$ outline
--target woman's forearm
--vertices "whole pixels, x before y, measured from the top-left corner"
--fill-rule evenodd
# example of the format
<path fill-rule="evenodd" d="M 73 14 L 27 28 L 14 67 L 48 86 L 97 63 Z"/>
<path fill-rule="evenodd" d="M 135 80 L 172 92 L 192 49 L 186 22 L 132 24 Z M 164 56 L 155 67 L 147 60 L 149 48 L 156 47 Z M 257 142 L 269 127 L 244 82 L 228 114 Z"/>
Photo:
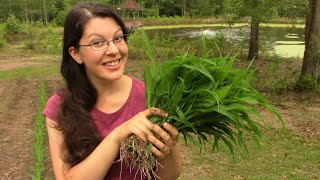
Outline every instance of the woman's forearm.
<path fill-rule="evenodd" d="M 104 178 L 114 162 L 119 151 L 119 144 L 118 140 L 114 137 L 114 133 L 110 133 L 97 147 L 87 158 L 67 171 L 65 174 L 66 179 L 74 179 L 78 180 L 85 179 L 83 180 L 92 179 L 98 180 L 100 179 L 104 179 Z"/>

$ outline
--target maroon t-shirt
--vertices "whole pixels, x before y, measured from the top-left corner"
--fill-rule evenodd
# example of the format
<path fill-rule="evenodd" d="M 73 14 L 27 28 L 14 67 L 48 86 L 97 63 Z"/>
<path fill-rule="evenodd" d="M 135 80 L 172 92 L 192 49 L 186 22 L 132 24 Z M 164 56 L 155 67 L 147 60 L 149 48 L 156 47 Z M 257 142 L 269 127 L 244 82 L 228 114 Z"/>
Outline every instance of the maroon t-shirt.
<path fill-rule="evenodd" d="M 99 131 L 104 138 L 115 128 L 120 125 L 134 116 L 138 113 L 146 109 L 145 96 L 145 86 L 143 82 L 135 78 L 131 77 L 132 79 L 132 86 L 130 94 L 127 100 L 124 104 L 119 110 L 115 112 L 110 114 L 103 112 L 96 108 L 94 108 L 91 112 L 93 119 L 94 123 Z M 116 160 L 106 175 L 105 179 L 112 180 L 120 180 L 120 171 L 121 173 L 121 180 L 129 180 L 134 179 L 140 180 L 141 175 L 140 172 L 136 173 L 138 171 L 129 168 L 122 164 L 122 171 L 121 168 L 121 163 L 116 161 L 119 159 L 119 154 Z M 55 94 L 49 98 L 47 102 L 46 106 L 43 112 L 43 115 L 55 121 L 56 121 L 57 111 L 59 105 L 61 101 L 61 97 L 57 94 Z"/>

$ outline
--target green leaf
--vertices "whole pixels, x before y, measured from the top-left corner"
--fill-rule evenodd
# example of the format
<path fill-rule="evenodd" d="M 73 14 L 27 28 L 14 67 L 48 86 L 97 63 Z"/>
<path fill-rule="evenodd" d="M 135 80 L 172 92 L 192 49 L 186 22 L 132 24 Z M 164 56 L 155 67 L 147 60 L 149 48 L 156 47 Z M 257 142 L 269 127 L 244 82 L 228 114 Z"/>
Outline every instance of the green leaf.
<path fill-rule="evenodd" d="M 201 142 L 197 141 L 187 132 L 183 131 L 183 134 L 186 140 L 191 142 L 197 146 L 201 149 L 203 148 L 203 144 Z"/>

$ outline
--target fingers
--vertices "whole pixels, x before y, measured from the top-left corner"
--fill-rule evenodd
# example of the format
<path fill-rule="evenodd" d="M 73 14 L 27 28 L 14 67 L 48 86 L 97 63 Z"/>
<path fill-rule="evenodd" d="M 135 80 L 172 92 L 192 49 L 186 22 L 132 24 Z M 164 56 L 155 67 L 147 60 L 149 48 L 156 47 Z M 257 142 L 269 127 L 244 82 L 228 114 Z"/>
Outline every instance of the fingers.
<path fill-rule="evenodd" d="M 125 126 L 122 131 L 125 137 L 131 134 L 134 134 L 144 141 L 148 141 L 147 137 L 149 137 L 154 136 L 153 132 L 155 132 L 156 137 L 157 136 L 159 135 L 159 139 L 162 139 L 167 143 L 171 144 L 172 139 L 171 139 L 170 135 L 166 133 L 163 129 L 158 126 L 157 127 L 146 117 L 150 116 L 154 116 L 153 115 L 161 117 L 167 117 L 168 113 L 160 109 L 156 108 L 150 108 L 146 110 L 139 113 L 131 119 L 126 124 L 125 122 Z M 156 133 L 155 131 L 155 126 L 157 131 Z M 174 127 L 170 126 L 172 127 L 171 129 Z"/>
<path fill-rule="evenodd" d="M 161 159 L 165 157 L 166 155 L 170 153 L 171 149 L 162 142 L 154 136 L 149 136 L 148 139 L 153 145 L 152 149 L 151 150 L 153 154 L 157 157 Z"/>
<path fill-rule="evenodd" d="M 169 155 L 172 151 L 176 144 L 178 140 L 178 136 L 179 134 L 178 130 L 168 123 L 164 123 L 164 127 L 167 131 L 167 132 L 159 126 L 157 125 L 155 125 L 153 129 L 152 129 L 154 133 L 154 136 L 148 136 L 148 140 L 152 143 L 153 143 L 154 147 L 153 146 L 152 151 L 156 157 L 157 156 L 160 159 L 162 159 Z"/>
<path fill-rule="evenodd" d="M 153 136 L 152 130 L 153 132 L 155 125 L 149 120 L 146 118 L 149 116 L 156 115 L 154 116 L 167 117 L 168 115 L 169 114 L 160 109 L 156 108 L 150 108 L 146 110 L 139 113 L 137 117 L 137 122 L 138 120 L 139 124 L 137 124 L 136 132 L 132 132 L 135 134 L 140 137 L 147 136 Z M 142 138 L 140 139 L 146 140 L 146 138 Z M 161 129 L 160 126 L 159 128 Z M 141 131 L 138 131 L 139 130 Z"/>
<path fill-rule="evenodd" d="M 133 126 L 132 129 L 132 133 L 139 137 L 141 139 L 145 142 L 149 141 L 147 139 L 148 136 L 152 136 L 152 132 L 145 126 L 141 125 L 139 126 Z"/>
<path fill-rule="evenodd" d="M 177 129 L 170 124 L 168 123 L 164 123 L 163 126 L 171 135 L 171 138 L 176 141 L 178 140 L 179 133 Z"/>
<path fill-rule="evenodd" d="M 146 109 L 146 110 L 142 112 L 145 117 L 156 116 L 160 117 L 165 118 L 168 116 L 168 115 L 169 114 L 164 111 L 160 109 L 153 107 L 152 108 Z"/>
<path fill-rule="evenodd" d="M 157 125 L 155 125 L 153 129 L 153 130 L 155 133 L 155 134 L 159 136 L 158 138 L 162 139 L 165 144 L 170 144 L 172 143 L 172 139 L 170 135 L 171 134 L 169 134 L 159 126 Z"/>
<path fill-rule="evenodd" d="M 165 156 L 165 154 L 161 152 L 161 151 L 154 147 L 152 147 L 151 151 L 154 155 L 160 159 L 164 158 Z"/>

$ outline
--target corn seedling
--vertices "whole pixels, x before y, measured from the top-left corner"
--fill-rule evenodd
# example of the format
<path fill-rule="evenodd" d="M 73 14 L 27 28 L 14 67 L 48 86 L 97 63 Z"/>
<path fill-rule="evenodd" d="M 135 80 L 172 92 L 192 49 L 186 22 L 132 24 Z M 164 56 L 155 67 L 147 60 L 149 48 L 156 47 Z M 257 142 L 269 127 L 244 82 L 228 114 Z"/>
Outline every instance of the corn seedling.
<path fill-rule="evenodd" d="M 260 113 L 257 108 L 262 107 L 270 111 L 276 115 L 279 120 L 283 123 L 282 117 L 278 112 L 267 100 L 262 94 L 250 86 L 250 82 L 254 72 L 248 69 L 238 69 L 234 68 L 235 56 L 231 57 L 215 57 L 211 58 L 211 52 L 207 50 L 204 35 L 202 41 L 203 53 L 200 57 L 190 53 L 175 57 L 162 63 L 158 63 L 155 58 L 152 47 L 149 42 L 147 35 L 142 32 L 146 46 L 146 53 L 151 63 L 145 63 L 144 74 L 144 79 L 146 86 L 145 92 L 146 98 L 147 108 L 153 107 L 157 107 L 166 111 L 169 115 L 167 118 L 151 117 L 152 122 L 161 126 L 164 122 L 168 122 L 174 126 L 184 137 L 185 141 L 193 143 L 203 149 L 206 142 L 211 144 L 213 149 L 218 148 L 219 142 L 223 142 L 234 155 L 235 148 L 239 146 L 247 150 L 244 138 L 244 134 L 248 134 L 258 143 L 266 138 L 260 129 L 269 127 Z M 137 146 L 138 142 L 126 140 L 122 145 L 121 154 L 121 159 L 127 164 L 141 171 L 143 175 L 149 178 L 157 176 L 155 170 L 156 161 L 149 149 L 150 144 L 145 143 L 143 148 Z"/>
<path fill-rule="evenodd" d="M 42 171 L 43 173 L 44 168 L 45 150 L 46 152 L 45 143 L 45 119 L 41 112 L 44 108 L 46 104 L 47 97 L 45 84 L 44 80 L 40 79 L 39 99 L 39 105 L 37 111 L 37 116 L 35 137 L 34 151 L 35 158 L 35 162 L 33 170 L 34 175 L 33 173 L 32 179 L 39 180 L 41 179 Z"/>

